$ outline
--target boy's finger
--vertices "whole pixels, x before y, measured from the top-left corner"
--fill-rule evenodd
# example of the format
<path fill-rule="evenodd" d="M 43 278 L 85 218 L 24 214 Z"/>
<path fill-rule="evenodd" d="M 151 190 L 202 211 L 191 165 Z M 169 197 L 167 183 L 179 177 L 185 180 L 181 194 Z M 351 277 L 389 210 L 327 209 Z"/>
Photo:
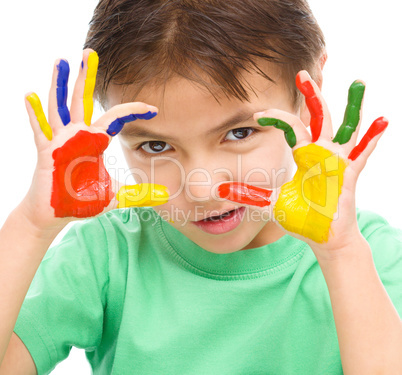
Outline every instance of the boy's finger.
<path fill-rule="evenodd" d="M 291 148 L 295 147 L 298 144 L 304 142 L 310 142 L 311 137 L 306 128 L 299 118 L 287 112 L 279 110 L 270 110 L 254 114 L 254 119 L 262 126 L 272 126 L 283 131 L 284 132 L 286 141 Z"/>
<path fill-rule="evenodd" d="M 55 65 L 54 68 L 52 83 L 49 96 L 49 119 L 53 126 L 62 125 L 66 125 L 70 123 L 70 114 L 69 110 L 67 106 L 68 90 L 68 81 L 70 69 L 67 60 L 58 60 Z"/>
<path fill-rule="evenodd" d="M 133 185 L 124 185 L 119 181 L 111 178 L 113 188 L 114 196 L 109 205 L 102 213 L 102 214 L 110 210 L 119 208 L 140 207 L 151 207 L 161 205 L 167 203 L 170 197 L 168 188 L 166 186 L 152 183 L 144 183 Z"/>
<path fill-rule="evenodd" d="M 53 137 L 53 132 L 47 120 L 42 107 L 39 97 L 34 93 L 30 93 L 25 96 L 26 102 L 26 106 L 32 128 L 34 132 L 35 136 L 42 137 L 46 137 L 50 141 Z"/>
<path fill-rule="evenodd" d="M 89 54 L 87 61 L 87 69 L 84 90 L 83 98 L 84 116 L 84 120 L 85 124 L 89 126 L 91 125 L 93 110 L 93 98 L 96 81 L 96 77 L 98 68 L 99 60 L 97 53 L 94 51 Z"/>
<path fill-rule="evenodd" d="M 344 120 L 332 142 L 342 145 L 349 142 L 353 137 L 354 141 L 353 143 L 354 145 L 358 135 L 357 130 L 360 124 L 361 120 L 362 103 L 363 101 L 365 89 L 365 85 L 362 81 L 358 81 L 353 82 L 349 89 L 348 98 L 348 103 L 345 111 Z"/>
<path fill-rule="evenodd" d="M 99 60 L 96 52 L 90 49 L 86 49 L 83 54 L 83 58 L 76 83 L 74 89 L 71 106 L 71 118 L 74 123 L 83 122 L 89 126 L 91 125 L 93 110 L 93 97 L 96 80 L 97 69 Z"/>
<path fill-rule="evenodd" d="M 312 143 L 316 142 L 321 137 L 328 139 L 332 139 L 332 125 L 329 110 L 318 86 L 310 76 L 307 71 L 300 71 L 296 77 L 296 85 L 305 98 L 306 104 L 311 116 L 310 127 L 311 131 Z"/>
<path fill-rule="evenodd" d="M 359 144 L 352 150 L 348 157 L 349 159 L 353 161 L 360 157 L 364 152 L 364 158 L 367 159 L 375 148 L 376 144 L 380 137 L 377 137 L 378 135 L 382 135 L 389 123 L 387 119 L 383 117 L 381 117 L 375 120 L 361 140 Z"/>
<path fill-rule="evenodd" d="M 120 187 L 116 195 L 116 199 L 114 202 L 115 208 L 142 207 L 151 207 L 161 205 L 167 203 L 169 199 L 169 192 L 166 186 L 156 184 L 146 183 L 139 184 Z"/>
<path fill-rule="evenodd" d="M 272 190 L 265 189 L 239 182 L 232 182 L 228 183 L 224 183 L 219 186 L 217 190 L 220 198 L 229 200 L 238 203 L 256 206 L 263 207 L 267 206 L 271 204 L 270 198 L 272 194 Z"/>
<path fill-rule="evenodd" d="M 156 116 L 158 109 L 154 107 L 141 102 L 134 102 L 114 106 L 92 125 L 107 132 L 110 136 L 114 136 L 118 134 L 123 128 L 124 124 L 140 119 L 149 120 Z"/>

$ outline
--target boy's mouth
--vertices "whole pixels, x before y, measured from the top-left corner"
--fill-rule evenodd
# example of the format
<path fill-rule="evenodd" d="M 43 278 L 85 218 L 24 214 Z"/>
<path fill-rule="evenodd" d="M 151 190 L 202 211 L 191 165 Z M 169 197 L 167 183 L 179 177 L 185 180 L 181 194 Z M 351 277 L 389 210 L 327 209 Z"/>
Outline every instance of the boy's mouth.
<path fill-rule="evenodd" d="M 245 207 L 239 207 L 241 208 L 234 209 L 230 211 L 225 212 L 220 215 L 212 216 L 206 218 L 198 221 L 194 221 L 193 224 L 206 233 L 213 234 L 217 235 L 226 233 L 236 228 L 241 222 L 245 211 Z"/>

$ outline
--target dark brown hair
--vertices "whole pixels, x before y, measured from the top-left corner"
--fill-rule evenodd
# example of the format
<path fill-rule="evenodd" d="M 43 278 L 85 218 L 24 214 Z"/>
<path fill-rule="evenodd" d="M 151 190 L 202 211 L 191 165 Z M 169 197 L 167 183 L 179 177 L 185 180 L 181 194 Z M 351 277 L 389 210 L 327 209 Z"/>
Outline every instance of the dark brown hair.
<path fill-rule="evenodd" d="M 229 97 L 234 97 L 241 100 L 249 100 L 246 87 L 249 87 L 242 77 L 242 73 L 256 71 L 268 80 L 274 81 L 257 63 L 262 59 L 279 65 L 282 76 L 292 95 L 296 106 L 298 102 L 299 94 L 295 86 L 295 76 L 299 70 L 305 69 L 312 71 L 324 48 L 324 37 L 306 1 L 302 0 L 100 0 L 94 12 L 84 48 L 91 48 L 98 52 L 100 58 L 96 91 L 97 98 L 104 106 L 106 92 L 110 83 L 135 86 L 138 92 L 146 85 L 164 85 L 172 76 L 179 76 L 193 81 L 207 88 L 214 96 L 219 90 Z"/>

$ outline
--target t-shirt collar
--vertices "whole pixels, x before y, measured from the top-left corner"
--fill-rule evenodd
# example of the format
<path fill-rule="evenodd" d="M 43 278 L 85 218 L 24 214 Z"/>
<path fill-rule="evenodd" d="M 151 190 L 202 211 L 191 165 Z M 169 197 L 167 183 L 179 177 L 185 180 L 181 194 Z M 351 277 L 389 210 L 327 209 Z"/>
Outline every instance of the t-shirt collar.
<path fill-rule="evenodd" d="M 196 269 L 209 273 L 223 275 L 236 275 L 256 273 L 266 271 L 278 267 L 283 266 L 296 257 L 300 258 L 300 254 L 305 250 L 308 245 L 304 242 L 286 234 L 278 240 L 272 243 L 257 248 L 244 250 L 226 254 L 218 254 L 207 251 L 196 244 L 164 220 L 159 217 L 157 226 L 162 236 L 164 236 L 172 248 L 183 260 Z"/>

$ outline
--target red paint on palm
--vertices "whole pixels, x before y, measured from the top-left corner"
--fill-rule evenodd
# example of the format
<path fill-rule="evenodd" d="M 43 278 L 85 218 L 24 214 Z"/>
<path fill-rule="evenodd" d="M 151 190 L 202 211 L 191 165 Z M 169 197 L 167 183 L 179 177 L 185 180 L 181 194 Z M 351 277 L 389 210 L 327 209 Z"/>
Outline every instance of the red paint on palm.
<path fill-rule="evenodd" d="M 267 206 L 271 204 L 270 197 L 272 193 L 272 190 L 268 190 L 250 185 L 244 183 L 234 182 L 229 183 L 225 183 L 221 184 L 218 188 L 218 193 L 221 199 L 225 199 L 244 204 L 257 206 L 262 207 Z"/>
<path fill-rule="evenodd" d="M 296 77 L 296 85 L 299 90 L 305 97 L 307 106 L 311 115 L 311 120 L 310 125 L 312 136 L 312 143 L 316 142 L 320 136 L 322 129 L 323 121 L 324 117 L 323 106 L 321 100 L 317 96 L 315 92 L 314 88 L 310 81 L 306 81 L 302 83 L 300 77 L 300 73 Z"/>
<path fill-rule="evenodd" d="M 79 131 L 75 136 L 70 139 L 61 147 L 55 150 L 52 155 L 54 160 L 53 183 L 53 189 L 51 199 L 51 206 L 54 208 L 56 217 L 73 217 L 82 218 L 94 216 L 100 213 L 110 202 L 114 195 L 112 189 L 110 176 L 106 170 L 104 165 L 102 156 L 109 143 L 109 138 L 103 134 L 96 134 L 85 131 Z"/>
<path fill-rule="evenodd" d="M 370 127 L 369 129 L 363 137 L 360 142 L 351 152 L 348 157 L 352 161 L 356 160 L 359 155 L 365 150 L 371 140 L 376 136 L 380 134 L 387 128 L 388 124 L 389 123 L 387 119 L 383 117 L 379 117 L 381 118 L 376 119 Z"/>

